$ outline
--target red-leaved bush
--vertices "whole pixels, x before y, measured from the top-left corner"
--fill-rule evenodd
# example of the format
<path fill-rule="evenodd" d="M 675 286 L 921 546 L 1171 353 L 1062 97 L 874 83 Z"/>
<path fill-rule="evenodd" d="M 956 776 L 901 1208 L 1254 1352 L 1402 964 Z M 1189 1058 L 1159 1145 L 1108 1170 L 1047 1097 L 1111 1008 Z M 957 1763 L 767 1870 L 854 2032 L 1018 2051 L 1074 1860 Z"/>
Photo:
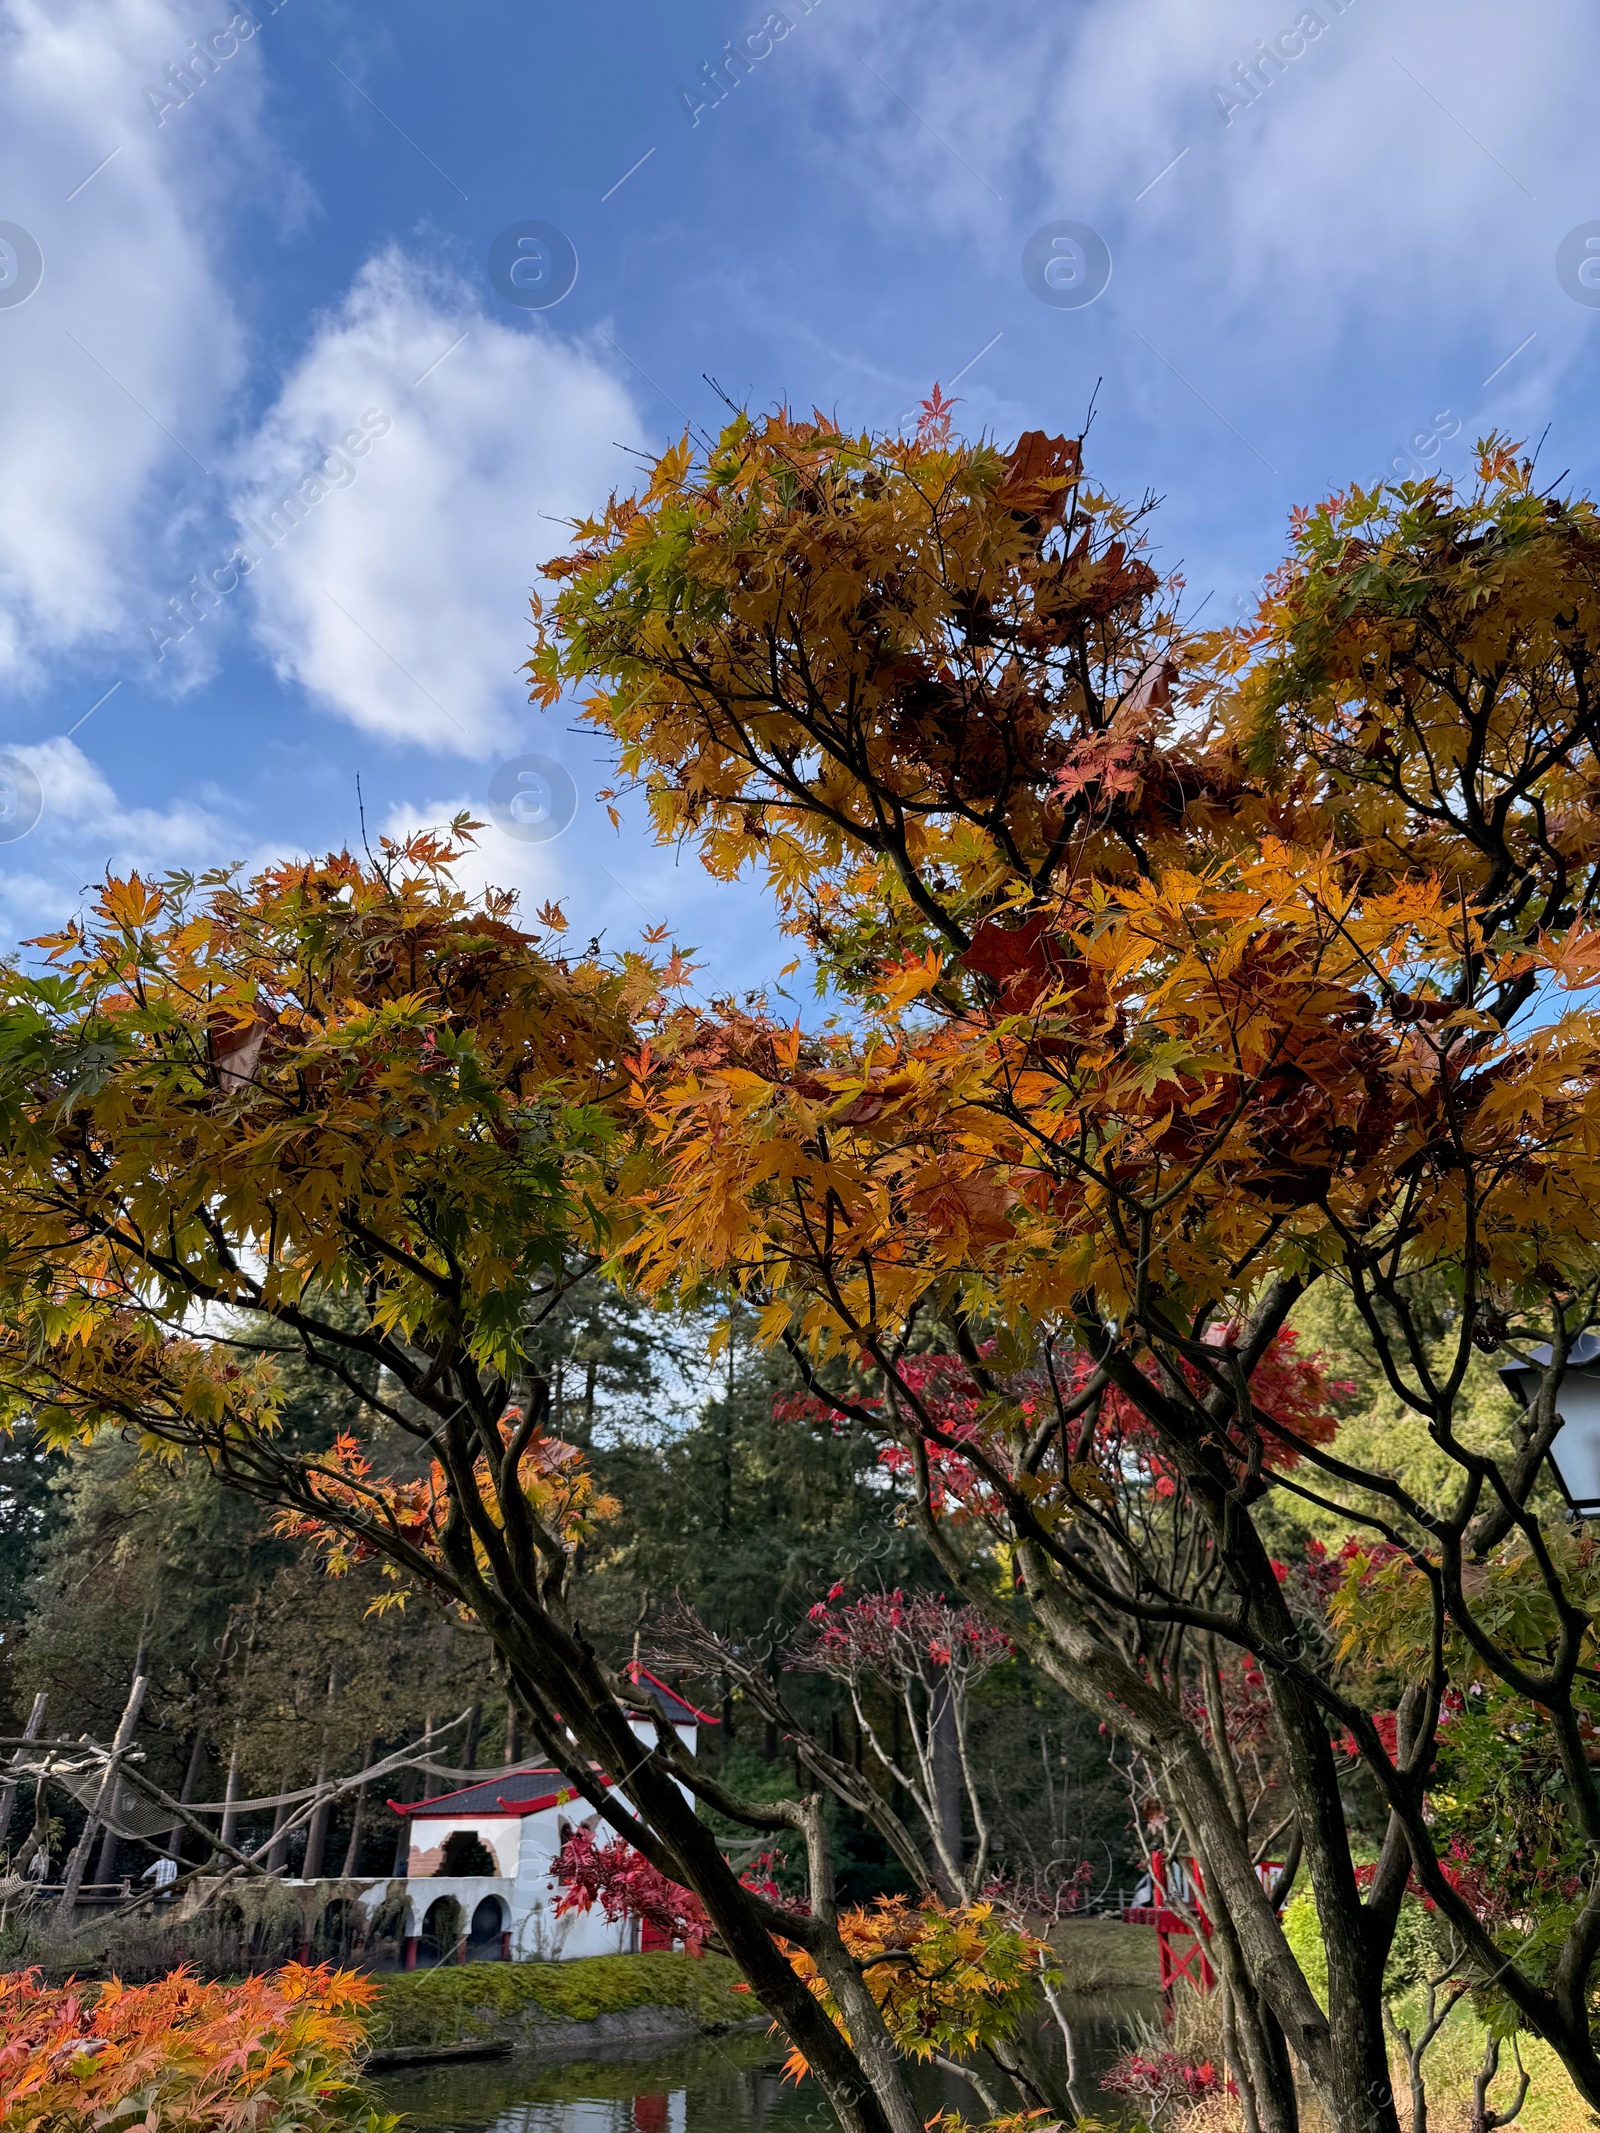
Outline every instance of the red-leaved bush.
<path fill-rule="evenodd" d="M 704 1907 L 691 1891 L 675 1883 L 619 1836 L 598 1844 L 591 1830 L 576 1829 L 568 1836 L 551 1869 L 562 1891 L 556 1905 L 556 1915 L 588 1911 L 598 1904 L 608 1922 L 634 1918 L 670 1943 L 680 1943 L 691 1953 L 699 1953 L 711 1929 Z M 774 1902 L 785 1902 L 772 1876 L 778 1855 L 764 1852 L 751 1861 L 739 1875 L 743 1884 Z"/>
<path fill-rule="evenodd" d="M 0 2123 L 11 2133 L 84 2133 L 99 2127 L 131 2133 L 322 2133 L 351 2128 L 348 2100 L 366 2034 L 362 2013 L 376 1997 L 376 1984 L 352 1973 L 292 1964 L 273 1974 L 228 1985 L 201 1981 L 185 1968 L 146 1985 L 45 1983 L 37 1969 L 0 1975 Z M 394 2119 L 366 2116 L 368 2133 L 394 2127 Z"/>
<path fill-rule="evenodd" d="M 1224 2085 L 1223 2077 L 1209 2060 L 1192 2063 L 1170 2050 L 1144 2054 L 1133 2051 L 1124 2052 L 1101 2081 L 1101 2088 L 1132 2103 L 1152 2122 L 1179 2104 L 1202 2101 L 1221 2092 Z"/>
<path fill-rule="evenodd" d="M 569 1834 L 551 1869 L 562 1891 L 555 1908 L 558 1916 L 573 1912 L 585 1913 L 598 1904 L 608 1922 L 636 1919 L 670 1942 L 680 1942 L 691 1952 L 698 1953 L 709 1931 L 709 1920 L 698 1898 L 654 1866 L 620 1836 L 597 1844 L 592 1832 L 578 1828 Z"/>

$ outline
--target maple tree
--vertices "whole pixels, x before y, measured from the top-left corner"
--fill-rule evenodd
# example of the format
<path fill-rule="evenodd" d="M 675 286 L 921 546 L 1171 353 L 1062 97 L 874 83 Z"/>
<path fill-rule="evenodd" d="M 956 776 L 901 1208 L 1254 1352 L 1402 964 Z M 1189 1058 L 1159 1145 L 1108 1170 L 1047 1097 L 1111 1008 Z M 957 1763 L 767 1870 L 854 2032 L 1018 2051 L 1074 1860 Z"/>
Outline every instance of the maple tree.
<path fill-rule="evenodd" d="M 895 1591 L 866 1594 L 840 1607 L 841 1587 L 810 1609 L 812 1636 L 795 1663 L 845 1683 L 859 1730 L 881 1769 L 912 1799 L 928 1833 L 939 1878 L 948 1896 L 974 1899 L 989 1880 L 990 1836 L 972 1763 L 968 1709 L 972 1687 L 1010 1654 L 1009 1640 L 972 1608 L 953 1606 L 941 1596 Z M 902 1762 L 874 1724 L 862 1696 L 868 1683 L 885 1687 L 898 1707 L 911 1752 Z M 965 1849 L 961 1798 L 941 1766 L 954 1764 L 977 1838 L 970 1857 Z"/>
<path fill-rule="evenodd" d="M 1469 493 L 1435 479 L 1351 493 L 1295 515 L 1292 550 L 1249 629 L 1199 632 L 1145 554 L 1139 517 L 1089 485 L 1073 439 L 961 442 L 940 409 L 914 440 L 848 434 L 823 416 L 738 417 L 698 456 L 687 438 L 557 558 L 529 673 L 536 701 L 576 688 L 667 839 L 691 839 L 720 879 L 755 869 L 838 1010 L 810 1032 L 747 1002 L 672 1025 L 632 1061 L 633 1101 L 662 1169 L 637 1192 L 625 1264 L 651 1294 L 732 1287 L 840 1415 L 897 1439 L 948 1578 L 1157 1771 L 1211 1890 L 1212 1948 L 1238 2022 L 1240 2083 L 1272 2133 L 1296 2124 L 1292 2057 L 1339 2125 L 1394 2133 L 1381 2006 L 1385 1958 L 1413 1875 L 1513 2018 L 1550 2039 L 1588 2102 L 1600 2103 L 1589 2007 L 1600 1936 L 1600 1810 L 1585 1751 L 1596 1653 L 1545 1472 L 1558 1374 L 1600 1281 L 1600 1029 L 1585 996 L 1600 966 L 1600 769 L 1593 664 L 1600 633 L 1600 518 L 1589 501 L 1543 495 L 1513 448 L 1488 439 Z M 1443 1870 L 1430 1792 L 1441 1717 L 1460 1655 L 1545 1741 L 1573 1895 L 1550 1930 L 1490 1929 Z M 1419 1596 L 1391 1728 L 1379 1727 L 1334 1647 L 1298 1621 L 1267 1538 L 1278 1506 L 1320 1505 L 1405 1557 Z M 1193 1671 L 1211 1640 L 1261 1673 L 1284 1794 L 1328 1949 L 1326 2013 L 1287 1946 L 1224 1760 L 1149 1643 L 1166 1639 Z M 1350 1463 L 1261 1370 L 1300 1300 L 1323 1284 L 1347 1296 L 1396 1401 L 1420 1419 L 1450 1481 L 1426 1502 L 1380 1465 Z M 1526 1418 L 1488 1445 L 1459 1428 L 1474 1347 L 1522 1353 L 1544 1339 L 1555 1363 Z M 1136 1415 L 1171 1508 L 1130 1517 L 1102 1417 Z M 1339 1787 L 1345 1737 L 1388 1817 L 1376 1871 L 1358 1878 Z M 933 1340 L 958 1356 L 971 1386 L 959 1427 L 912 1365 Z M 1519 1581 L 1541 1596 L 1512 1626 L 1493 1594 Z"/>
<path fill-rule="evenodd" d="M 275 1974 L 231 1984 L 205 1983 L 182 1969 L 148 1985 L 44 1983 L 34 1970 L 0 1975 L 0 2120 L 19 2133 L 79 2133 L 88 2126 L 159 2126 L 173 2133 L 329 2133 L 354 2126 L 349 2106 L 365 2044 L 365 2012 L 377 1997 L 377 1983 L 349 1972 L 290 1965 Z M 397 2119 L 367 2111 L 359 2120 L 366 2133 L 393 2133 Z"/>
<path fill-rule="evenodd" d="M 876 1831 L 926 1899 L 918 1908 L 897 1901 L 840 1915 L 845 1946 L 863 1963 L 876 1931 L 900 1945 L 914 1923 L 924 2034 L 942 2036 L 941 2065 L 970 2083 L 992 2117 L 1002 2109 L 971 2057 L 992 2060 L 1026 2103 L 1067 2116 L 1083 2116 L 1077 2088 L 1077 2042 L 1049 1951 L 1029 1926 L 1062 1918 L 1081 1898 L 1087 1870 L 994 1874 L 988 1815 L 971 1742 L 971 1695 L 976 1684 L 1013 1655 L 1010 1642 L 971 1606 L 956 1606 L 936 1593 L 869 1591 L 842 1605 L 845 1585 L 837 1582 L 810 1610 L 787 1655 L 787 1672 L 820 1672 L 846 1684 L 861 1744 L 872 1754 L 878 1780 L 801 1722 L 758 1646 L 716 1631 L 683 1605 L 656 1619 L 657 1651 L 670 1665 L 735 1686 L 782 1733 L 807 1777 Z M 865 1979 L 902 2049 L 916 2056 L 894 1972 L 874 1955 Z M 1021 2009 L 1036 2015 L 1042 2000 L 1062 2042 L 1062 2066 L 1037 2047 Z M 887 1739 L 867 1705 L 874 1692 L 889 1699 L 895 1722 Z M 979 1988 L 968 1973 L 990 1944 L 997 1956 L 990 1982 Z M 803 1949 L 790 1957 L 830 2008 L 833 2002 Z M 789 1396 L 778 1406 L 793 1419 L 807 1404 Z M 937 1956 L 937 1944 L 976 1950 L 971 1956 Z M 981 2020 L 973 2020 L 973 1993 L 981 1990 Z M 895 1746 L 902 1727 L 910 1753 Z"/>
<path fill-rule="evenodd" d="M 679 1942 L 691 1953 L 699 1953 L 709 1932 L 709 1919 L 694 1893 L 673 1882 L 620 1837 L 598 1843 L 590 1830 L 578 1828 L 570 1833 L 553 1863 L 552 1874 L 562 1891 L 556 1905 L 556 1914 L 585 1913 L 598 1906 L 607 1921 L 637 1920 L 654 1931 L 669 1946 Z"/>
<path fill-rule="evenodd" d="M 827 1829 L 816 1802 L 748 1805 L 724 1791 L 662 1722 L 654 1746 L 636 1732 L 639 1698 L 585 1634 L 581 1595 L 583 1538 L 613 1511 L 578 1450 L 552 1431 L 557 1386 L 544 1332 L 625 1220 L 639 1156 L 622 1062 L 638 1044 L 637 1016 L 663 1017 L 678 965 L 564 956 L 558 910 L 524 931 L 507 895 L 468 899 L 452 878 L 469 825 L 452 833 L 256 875 L 107 881 L 89 918 L 41 942 L 47 962 L 0 975 L 0 1414 L 62 1445 L 121 1428 L 156 1456 L 201 1455 L 227 1481 L 277 1505 L 287 1528 L 321 1544 L 334 1572 L 369 1559 L 393 1572 L 393 1602 L 422 1585 L 486 1632 L 517 1705 L 566 1783 L 662 1874 L 688 1889 L 854 2133 L 916 2133 L 918 2121 L 890 2035 L 837 1930 Z M 731 1869 L 695 1803 L 703 1798 L 762 1833 L 793 1827 L 807 1844 L 811 1910 L 800 1918 Z M 283 1347 L 350 1396 L 356 1420 L 322 1453 L 280 1428 Z M 848 2035 L 831 2021 L 784 1952 L 801 1945 L 850 2014 Z"/>

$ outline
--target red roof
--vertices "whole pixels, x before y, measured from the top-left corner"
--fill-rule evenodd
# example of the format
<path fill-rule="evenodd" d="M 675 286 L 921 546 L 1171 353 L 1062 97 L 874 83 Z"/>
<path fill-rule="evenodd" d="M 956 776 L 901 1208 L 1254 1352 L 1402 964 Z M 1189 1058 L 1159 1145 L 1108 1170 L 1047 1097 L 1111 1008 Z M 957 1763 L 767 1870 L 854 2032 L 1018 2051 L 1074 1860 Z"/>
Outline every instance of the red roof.
<path fill-rule="evenodd" d="M 578 1801 L 582 1797 L 563 1779 L 554 1790 L 528 1794 L 519 1789 L 525 1780 L 548 1780 L 561 1774 L 551 1771 L 515 1772 L 508 1778 L 496 1779 L 453 1793 L 414 1802 L 388 1801 L 390 1808 L 403 1818 L 480 1819 L 532 1815 L 565 1801 Z M 604 1788 L 609 1788 L 614 1781 L 596 1772 L 595 1779 Z M 510 1788 L 510 1798 L 502 1788 Z"/>
<path fill-rule="evenodd" d="M 438 1811 L 471 1815 L 535 1811 L 520 1804 L 538 1797 L 543 1805 L 552 1804 L 566 1782 L 560 1773 L 548 1766 L 534 1766 L 482 1781 L 455 1791 L 414 1802 L 388 1802 L 397 1814 L 411 1816 Z"/>
<path fill-rule="evenodd" d="M 460 1815 L 473 1818 L 533 1814 L 556 1804 L 571 1790 L 560 1773 L 547 1765 L 527 1768 L 416 1802 L 387 1802 L 393 1811 L 403 1817 Z M 635 1688 L 647 1683 L 649 1693 L 640 1698 L 640 1705 L 654 1707 L 672 1725 L 721 1723 L 697 1708 L 644 1667 L 631 1662 L 626 1671 Z M 595 1773 L 605 1787 L 613 1782 Z"/>
<path fill-rule="evenodd" d="M 657 1705 L 670 1723 L 683 1724 L 691 1721 L 711 1725 L 720 1725 L 720 1720 L 700 1710 L 644 1667 L 631 1661 L 626 1672 L 636 1688 L 642 1680 L 659 1694 L 648 1699 Z"/>

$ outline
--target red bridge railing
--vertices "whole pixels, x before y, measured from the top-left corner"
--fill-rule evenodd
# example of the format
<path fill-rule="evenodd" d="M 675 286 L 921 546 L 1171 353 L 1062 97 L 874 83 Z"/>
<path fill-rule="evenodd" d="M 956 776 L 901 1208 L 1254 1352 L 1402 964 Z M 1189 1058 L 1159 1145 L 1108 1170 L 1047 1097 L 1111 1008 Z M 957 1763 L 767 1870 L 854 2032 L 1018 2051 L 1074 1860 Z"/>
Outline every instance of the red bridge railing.
<path fill-rule="evenodd" d="M 1126 1923 L 1152 1925 L 1157 1932 L 1161 1988 L 1165 1996 L 1181 1981 L 1208 1993 L 1217 1981 L 1205 1949 L 1213 1928 L 1205 1907 L 1206 1892 L 1203 1873 L 1196 1859 L 1179 1860 L 1157 1850 L 1151 1860 L 1151 1903 L 1127 1907 L 1122 1914 Z M 1263 1860 L 1256 1869 L 1264 1887 L 1270 1888 L 1284 1862 Z"/>

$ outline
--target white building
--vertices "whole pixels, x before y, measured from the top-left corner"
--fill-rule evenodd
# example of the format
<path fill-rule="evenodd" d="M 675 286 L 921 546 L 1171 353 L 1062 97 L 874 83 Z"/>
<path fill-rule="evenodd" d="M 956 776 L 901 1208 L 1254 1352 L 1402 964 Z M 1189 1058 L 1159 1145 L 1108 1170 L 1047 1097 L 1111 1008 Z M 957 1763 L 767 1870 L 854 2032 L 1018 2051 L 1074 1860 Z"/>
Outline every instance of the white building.
<path fill-rule="evenodd" d="M 555 1769 L 537 1764 L 414 1803 L 388 1802 L 409 1824 L 404 1967 L 455 1960 L 558 1960 L 633 1950 L 640 1945 L 635 1921 L 608 1922 L 599 1910 L 556 1916 L 560 1889 L 552 1873 L 556 1858 L 573 1829 L 590 1828 L 602 1842 L 613 1832 Z M 700 1724 L 716 1723 L 642 1668 L 629 1670 L 641 1698 L 632 1728 L 641 1741 L 655 1744 L 652 1709 L 665 1717 L 690 1753 L 696 1752 Z M 393 1897 L 394 1884 L 367 1891 L 366 1908 Z"/>

